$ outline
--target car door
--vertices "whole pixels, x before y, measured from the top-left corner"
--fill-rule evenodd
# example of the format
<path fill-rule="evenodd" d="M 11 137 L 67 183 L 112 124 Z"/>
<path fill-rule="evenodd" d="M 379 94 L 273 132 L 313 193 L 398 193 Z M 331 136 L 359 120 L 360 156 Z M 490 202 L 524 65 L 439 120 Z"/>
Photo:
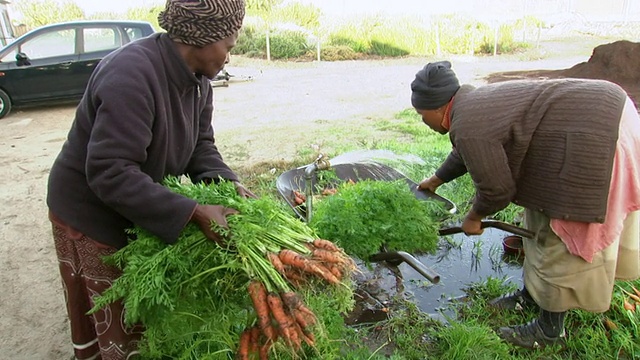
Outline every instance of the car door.
<path fill-rule="evenodd" d="M 14 59 L 11 72 L 7 72 L 7 76 L 11 76 L 12 89 L 11 93 L 14 103 L 24 103 L 65 97 L 71 92 L 74 85 L 69 79 L 73 77 L 73 66 L 78 60 L 76 48 L 76 28 L 54 28 L 35 35 L 17 44 L 17 53 L 25 60 L 19 61 Z"/>
<path fill-rule="evenodd" d="M 74 78 L 75 83 L 74 88 L 79 90 L 79 96 L 83 93 L 89 78 L 101 59 L 124 44 L 123 36 L 120 29 L 115 25 L 92 25 L 83 26 L 79 32 L 79 54 L 77 63 L 73 65 L 74 74 L 77 74 Z"/>

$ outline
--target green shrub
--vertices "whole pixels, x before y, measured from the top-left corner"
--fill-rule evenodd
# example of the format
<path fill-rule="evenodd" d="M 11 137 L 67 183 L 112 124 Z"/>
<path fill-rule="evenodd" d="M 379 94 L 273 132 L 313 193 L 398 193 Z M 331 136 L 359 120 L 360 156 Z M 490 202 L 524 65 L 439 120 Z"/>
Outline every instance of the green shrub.
<path fill-rule="evenodd" d="M 270 54 L 273 59 L 281 59 L 296 58 L 305 54 L 309 49 L 307 42 L 307 35 L 301 31 L 283 30 L 278 30 L 271 33 L 269 38 L 270 44 Z M 250 57 L 265 57 L 267 52 L 266 35 L 266 30 L 260 30 L 256 27 L 250 26 L 244 26 L 241 30 L 235 47 L 232 50 L 232 54 L 241 54 Z"/>
<path fill-rule="evenodd" d="M 370 47 L 368 40 L 360 39 L 350 38 L 347 30 L 342 30 L 340 33 L 330 34 L 328 44 L 330 46 L 345 46 L 351 48 L 354 52 L 361 53 L 367 53 Z"/>
<path fill-rule="evenodd" d="M 529 45 L 525 43 L 514 41 L 514 25 L 501 25 L 498 31 L 497 53 L 503 54 L 504 53 L 513 53 L 519 51 L 528 47 Z M 478 53 L 491 54 L 494 52 L 495 30 L 491 29 L 490 31 L 485 31 L 482 40 L 478 49 Z"/>
<path fill-rule="evenodd" d="M 370 49 L 369 53 L 373 55 L 377 55 L 381 56 L 392 57 L 406 56 L 410 53 L 409 51 L 394 45 L 390 43 L 376 40 L 372 40 Z"/>
<path fill-rule="evenodd" d="M 232 54 L 245 54 L 252 52 L 263 52 L 265 51 L 264 47 L 260 49 L 260 34 L 256 28 L 256 27 L 249 25 L 244 25 L 241 29 L 238 36 L 235 47 L 231 51 Z"/>
<path fill-rule="evenodd" d="M 321 48 L 321 60 L 328 61 L 356 60 L 361 56 L 350 47 L 345 45 L 329 45 Z"/>
<path fill-rule="evenodd" d="M 270 34 L 270 50 L 271 58 L 276 59 L 286 59 L 299 57 L 305 54 L 309 49 L 307 42 L 307 35 L 299 31 L 281 30 Z M 262 49 L 266 49 L 266 36 L 260 38 L 259 42 Z"/>

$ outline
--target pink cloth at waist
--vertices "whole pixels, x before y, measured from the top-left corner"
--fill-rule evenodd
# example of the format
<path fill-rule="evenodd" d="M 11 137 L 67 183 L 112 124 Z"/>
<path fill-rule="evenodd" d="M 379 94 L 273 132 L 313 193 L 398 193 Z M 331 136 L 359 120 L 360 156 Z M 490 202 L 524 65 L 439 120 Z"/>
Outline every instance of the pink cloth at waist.
<path fill-rule="evenodd" d="M 628 97 L 621 118 L 619 129 L 619 135 L 613 165 L 608 201 L 607 212 L 604 223 L 589 223 L 570 221 L 558 219 L 552 219 L 550 225 L 553 230 L 565 244 L 571 254 L 581 257 L 588 262 L 592 262 L 594 254 L 606 248 L 618 238 L 622 232 L 624 220 L 630 212 L 640 210 L 640 118 L 635 107 Z"/>

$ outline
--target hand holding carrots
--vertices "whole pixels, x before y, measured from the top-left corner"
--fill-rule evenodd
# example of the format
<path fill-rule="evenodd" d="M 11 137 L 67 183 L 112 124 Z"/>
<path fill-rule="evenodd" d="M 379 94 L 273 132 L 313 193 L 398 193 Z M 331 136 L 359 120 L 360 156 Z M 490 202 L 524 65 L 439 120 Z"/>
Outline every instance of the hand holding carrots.
<path fill-rule="evenodd" d="M 198 225 L 207 238 L 216 242 L 222 246 L 224 244 L 223 237 L 218 233 L 212 230 L 212 222 L 216 223 L 223 228 L 228 228 L 226 217 L 239 212 L 237 210 L 218 205 L 204 205 L 198 204 L 195 208 L 190 220 Z"/>

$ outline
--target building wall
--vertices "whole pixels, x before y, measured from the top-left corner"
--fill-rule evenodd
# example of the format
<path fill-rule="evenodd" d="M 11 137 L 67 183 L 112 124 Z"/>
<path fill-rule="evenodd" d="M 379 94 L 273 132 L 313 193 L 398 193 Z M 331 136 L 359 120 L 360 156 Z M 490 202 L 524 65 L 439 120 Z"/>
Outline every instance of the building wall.
<path fill-rule="evenodd" d="M 0 45 L 4 46 L 13 41 L 15 37 L 10 18 L 8 4 L 9 6 L 9 1 L 0 0 Z"/>

